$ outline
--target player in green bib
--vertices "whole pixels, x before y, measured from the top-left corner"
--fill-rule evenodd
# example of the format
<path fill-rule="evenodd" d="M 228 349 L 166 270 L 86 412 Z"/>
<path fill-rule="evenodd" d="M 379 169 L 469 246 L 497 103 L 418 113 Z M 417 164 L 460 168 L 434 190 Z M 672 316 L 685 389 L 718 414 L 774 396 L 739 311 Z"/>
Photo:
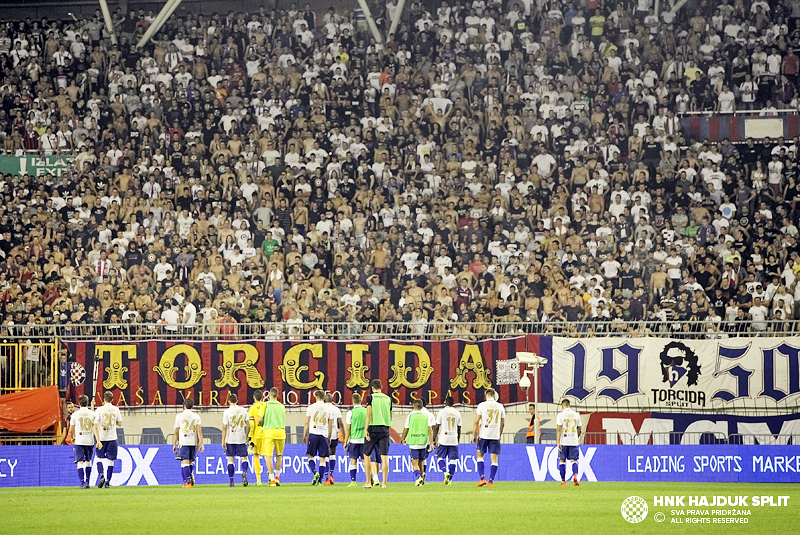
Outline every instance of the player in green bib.
<path fill-rule="evenodd" d="M 286 437 L 285 428 L 286 419 L 285 412 L 285 406 L 278 400 L 279 392 L 276 387 L 272 387 L 269 392 L 269 399 L 265 404 L 261 427 L 264 435 L 266 464 L 268 469 L 269 481 L 269 486 L 280 486 L 279 476 L 282 469 L 282 456 L 284 449 Z M 275 463 L 273 463 L 273 452 L 276 457 Z"/>
<path fill-rule="evenodd" d="M 414 401 L 413 407 L 414 409 L 406 418 L 404 429 L 401 439 L 401 443 L 409 445 L 411 459 L 415 477 L 415 486 L 420 486 L 424 484 L 424 479 L 422 472 L 431 447 L 432 429 L 430 420 L 427 414 L 423 410 L 423 402 L 419 399 Z"/>
<path fill-rule="evenodd" d="M 364 450 L 364 462 L 367 481 L 363 488 L 372 488 L 371 475 L 373 468 L 377 472 L 377 462 L 374 466 L 370 459 L 372 451 L 376 449 L 381 458 L 382 470 L 382 481 L 381 488 L 386 488 L 388 475 L 388 455 L 390 439 L 390 430 L 392 419 L 391 413 L 392 409 L 391 398 L 382 392 L 382 382 L 378 379 L 374 379 L 371 383 L 372 394 L 368 398 L 367 406 L 365 443 Z"/>
<path fill-rule="evenodd" d="M 345 424 L 344 447 L 348 454 L 350 461 L 349 468 L 350 472 L 351 482 L 348 486 L 353 487 L 357 485 L 356 481 L 357 465 L 358 460 L 363 456 L 365 438 L 367 409 L 361 405 L 362 398 L 360 394 L 354 393 L 352 397 L 353 407 L 347 414 L 345 420 Z"/>

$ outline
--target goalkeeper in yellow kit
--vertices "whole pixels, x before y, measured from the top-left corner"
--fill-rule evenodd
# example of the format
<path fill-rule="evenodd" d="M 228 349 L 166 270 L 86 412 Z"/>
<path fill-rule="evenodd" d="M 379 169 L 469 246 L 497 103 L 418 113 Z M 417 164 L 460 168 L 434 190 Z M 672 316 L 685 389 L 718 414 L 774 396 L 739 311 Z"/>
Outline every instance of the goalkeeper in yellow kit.
<path fill-rule="evenodd" d="M 266 455 L 265 448 L 265 435 L 261 426 L 266 408 L 266 403 L 262 401 L 263 393 L 261 390 L 256 390 L 253 395 L 254 397 L 254 403 L 249 409 L 248 413 L 250 425 L 249 437 L 249 451 L 253 456 L 253 467 L 256 475 L 257 485 L 261 485 L 261 457 Z"/>

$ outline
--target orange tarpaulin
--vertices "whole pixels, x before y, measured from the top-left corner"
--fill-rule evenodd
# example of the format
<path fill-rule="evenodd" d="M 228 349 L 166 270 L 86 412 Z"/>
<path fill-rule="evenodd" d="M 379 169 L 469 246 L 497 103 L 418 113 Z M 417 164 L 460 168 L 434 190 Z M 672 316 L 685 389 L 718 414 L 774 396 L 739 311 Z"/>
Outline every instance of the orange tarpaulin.
<path fill-rule="evenodd" d="M 58 425 L 61 414 L 59 393 L 56 386 L 47 387 L 0 396 L 0 429 L 20 433 L 38 433 Z"/>

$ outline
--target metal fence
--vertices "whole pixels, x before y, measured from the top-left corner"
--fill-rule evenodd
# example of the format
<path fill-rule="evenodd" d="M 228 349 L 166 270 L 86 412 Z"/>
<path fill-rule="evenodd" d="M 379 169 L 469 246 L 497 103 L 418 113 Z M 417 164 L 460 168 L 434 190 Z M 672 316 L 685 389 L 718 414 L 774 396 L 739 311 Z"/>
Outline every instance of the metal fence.
<path fill-rule="evenodd" d="M 58 362 L 58 350 L 54 341 L 42 342 L 32 342 L 28 340 L 14 342 L 0 342 L 0 394 L 5 393 L 56 385 L 58 380 L 57 370 Z"/>
<path fill-rule="evenodd" d="M 10 433 L 0 433 L 0 445 L 10 446 L 11 445 L 52 445 L 56 443 L 57 438 L 54 434 L 48 435 L 21 435 Z"/>
<path fill-rule="evenodd" d="M 665 337 L 683 339 L 721 339 L 741 337 L 785 337 L 798 335 L 798 320 L 753 322 L 747 319 L 728 322 L 670 321 L 653 320 L 633 322 L 615 320 L 576 322 L 555 321 L 539 322 L 436 322 L 418 323 L 414 322 L 368 323 L 349 322 L 267 323 L 245 321 L 241 323 L 185 324 L 147 323 L 16 325 L 0 326 L 0 337 L 7 339 L 35 339 L 42 340 L 56 337 L 69 340 L 117 339 L 121 340 L 170 339 L 199 340 L 239 340 L 244 339 L 289 340 L 340 339 L 400 339 L 433 340 L 459 339 L 474 340 L 505 338 L 533 334 L 539 334 L 579 338 L 596 337 Z"/>

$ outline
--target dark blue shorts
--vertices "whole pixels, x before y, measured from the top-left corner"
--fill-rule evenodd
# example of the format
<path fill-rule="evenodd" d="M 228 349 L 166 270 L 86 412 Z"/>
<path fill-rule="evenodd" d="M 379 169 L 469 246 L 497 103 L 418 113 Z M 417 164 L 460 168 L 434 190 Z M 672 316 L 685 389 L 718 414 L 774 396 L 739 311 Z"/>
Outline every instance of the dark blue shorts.
<path fill-rule="evenodd" d="M 565 461 L 568 459 L 574 461 L 578 461 L 580 453 L 579 446 L 571 446 L 561 445 L 561 449 L 559 452 L 558 457 L 560 461 Z"/>
<path fill-rule="evenodd" d="M 307 455 L 311 457 L 317 456 L 321 458 L 329 458 L 329 444 L 327 438 L 320 435 L 310 434 L 308 440 Z"/>
<path fill-rule="evenodd" d="M 486 453 L 499 455 L 501 452 L 501 445 L 500 440 L 496 439 L 479 439 L 477 450 L 483 455 L 487 454 Z"/>
<path fill-rule="evenodd" d="M 332 457 L 336 455 L 336 451 L 339 443 L 338 438 L 330 441 L 329 448 L 329 457 Z"/>
<path fill-rule="evenodd" d="M 436 457 L 440 459 L 459 460 L 459 453 L 458 446 L 450 446 L 440 445 L 436 447 Z"/>
<path fill-rule="evenodd" d="M 425 461 L 428 457 L 428 450 L 427 446 L 424 448 L 417 449 L 413 448 L 410 448 L 410 456 L 412 460 Z"/>
<path fill-rule="evenodd" d="M 355 444 L 350 442 L 347 447 L 347 452 L 350 459 L 360 460 L 364 454 L 364 443 L 359 443 Z"/>
<path fill-rule="evenodd" d="M 74 448 L 74 454 L 75 462 L 91 462 L 94 448 L 93 446 L 75 445 Z"/>
<path fill-rule="evenodd" d="M 101 442 L 103 447 L 97 449 L 96 454 L 98 458 L 112 460 L 116 460 L 118 451 L 118 440 L 112 440 L 114 441 Z"/>
<path fill-rule="evenodd" d="M 229 457 L 239 457 L 243 458 L 247 457 L 247 446 L 244 444 L 234 444 L 226 443 L 226 455 Z"/>
<path fill-rule="evenodd" d="M 194 461 L 196 457 L 196 446 L 181 446 L 178 450 L 178 458 L 183 461 Z"/>

